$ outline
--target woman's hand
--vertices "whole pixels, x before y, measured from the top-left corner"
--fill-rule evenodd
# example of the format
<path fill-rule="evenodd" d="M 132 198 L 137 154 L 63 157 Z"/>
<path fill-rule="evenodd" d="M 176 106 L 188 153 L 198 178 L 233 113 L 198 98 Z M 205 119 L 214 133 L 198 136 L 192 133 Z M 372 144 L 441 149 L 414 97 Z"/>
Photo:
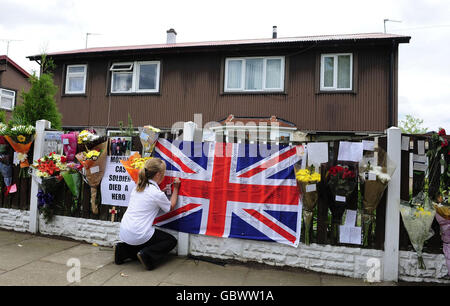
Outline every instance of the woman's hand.
<path fill-rule="evenodd" d="M 174 189 L 179 189 L 179 188 L 181 184 L 181 180 L 179 178 L 175 178 L 173 183 Z"/>

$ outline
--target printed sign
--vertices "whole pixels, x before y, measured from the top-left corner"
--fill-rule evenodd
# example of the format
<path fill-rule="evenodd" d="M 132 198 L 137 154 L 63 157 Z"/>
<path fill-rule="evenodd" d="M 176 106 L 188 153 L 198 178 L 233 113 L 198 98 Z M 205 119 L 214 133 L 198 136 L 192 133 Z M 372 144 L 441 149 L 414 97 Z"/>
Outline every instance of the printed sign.
<path fill-rule="evenodd" d="M 61 139 L 61 135 L 65 134 L 64 133 L 60 131 L 46 131 L 44 137 L 44 147 L 43 156 L 47 155 L 53 152 L 55 152 L 58 154 L 62 154 L 63 150 L 63 144 Z"/>
<path fill-rule="evenodd" d="M 107 156 L 107 162 L 104 176 L 102 180 L 101 185 L 102 204 L 106 205 L 121 206 L 128 206 L 130 195 L 135 186 L 134 182 L 128 174 L 126 170 L 121 163 L 120 160 L 124 160 L 129 157 L 123 156 Z"/>

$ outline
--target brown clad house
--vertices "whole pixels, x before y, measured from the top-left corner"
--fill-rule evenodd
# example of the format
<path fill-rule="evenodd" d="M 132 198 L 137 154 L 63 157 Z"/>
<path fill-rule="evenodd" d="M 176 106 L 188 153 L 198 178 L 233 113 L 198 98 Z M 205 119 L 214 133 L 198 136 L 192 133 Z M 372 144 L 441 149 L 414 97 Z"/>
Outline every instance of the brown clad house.
<path fill-rule="evenodd" d="M 29 90 L 31 86 L 28 79 L 31 75 L 12 60 L 6 55 L 0 55 L 0 110 L 6 110 L 7 116 L 11 116 L 9 114 L 15 106 L 22 102 L 20 96 L 22 90 L 27 91 Z"/>
<path fill-rule="evenodd" d="M 150 125 L 169 128 L 176 122 L 193 121 L 194 114 L 202 114 L 202 123 L 222 121 L 232 115 L 237 118 L 267 118 L 268 123 L 273 116 L 303 131 L 382 131 L 397 124 L 398 100 L 398 47 L 400 43 L 409 43 L 410 37 L 406 36 L 379 33 L 278 38 L 275 32 L 273 38 L 223 41 L 176 43 L 176 31 L 172 29 L 167 32 L 167 43 L 133 46 L 89 48 L 48 54 L 55 62 L 54 80 L 60 91 L 56 96 L 63 119 L 63 126 L 69 127 L 84 126 L 100 126 L 117 127 L 119 121 L 126 122 L 129 113 L 135 126 Z M 40 56 L 30 56 L 29 60 L 39 60 Z"/>

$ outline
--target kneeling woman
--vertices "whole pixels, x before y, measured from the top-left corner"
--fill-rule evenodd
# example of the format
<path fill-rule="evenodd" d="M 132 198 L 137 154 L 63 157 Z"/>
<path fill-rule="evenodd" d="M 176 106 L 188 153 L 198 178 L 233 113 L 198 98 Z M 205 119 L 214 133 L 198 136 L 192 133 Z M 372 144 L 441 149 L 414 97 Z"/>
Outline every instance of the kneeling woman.
<path fill-rule="evenodd" d="M 144 167 L 139 173 L 139 177 L 137 186 L 131 193 L 129 205 L 121 221 L 119 237 L 121 241 L 115 245 L 115 263 L 119 265 L 123 263 L 126 259 L 138 259 L 147 270 L 151 270 L 176 246 L 177 242 L 176 238 L 169 234 L 153 227 L 154 220 L 160 209 L 166 212 L 173 210 L 177 202 L 180 183 L 179 179 L 174 180 L 174 188 L 170 202 L 166 197 L 165 193 L 161 191 L 158 185 L 161 183 L 165 175 L 166 166 L 162 159 L 154 158 L 147 161 Z"/>

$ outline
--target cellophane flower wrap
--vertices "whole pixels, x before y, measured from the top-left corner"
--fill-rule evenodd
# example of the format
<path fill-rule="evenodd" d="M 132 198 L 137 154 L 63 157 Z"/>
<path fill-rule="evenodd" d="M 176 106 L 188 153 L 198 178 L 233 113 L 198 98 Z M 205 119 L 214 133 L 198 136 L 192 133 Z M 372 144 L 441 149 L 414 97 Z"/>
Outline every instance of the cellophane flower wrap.
<path fill-rule="evenodd" d="M 363 245 L 368 246 L 368 238 L 374 222 L 375 216 L 374 214 L 381 200 L 394 172 L 395 172 L 396 167 L 392 161 L 388 157 L 385 151 L 380 148 L 376 148 L 374 151 L 376 158 L 363 158 L 359 165 L 359 173 L 361 181 L 363 185 L 363 194 L 362 201 L 363 211 L 362 215 L 363 233 Z"/>
<path fill-rule="evenodd" d="M 103 177 L 106 166 L 107 159 L 108 137 L 96 135 L 94 131 L 84 130 L 78 135 L 78 142 L 79 148 L 84 148 L 84 150 L 76 154 L 76 158 L 83 166 L 85 170 L 84 175 L 88 184 L 91 188 L 91 209 L 94 214 L 98 214 L 97 195 L 97 189 Z"/>
<path fill-rule="evenodd" d="M 316 171 L 314 165 L 309 168 L 301 169 L 295 167 L 296 180 L 302 196 L 302 206 L 303 204 L 302 212 L 305 228 L 305 244 L 308 245 L 310 244 L 310 230 L 313 218 L 314 209 L 317 204 L 318 198 L 317 183 L 319 183 L 321 179 L 320 173 Z"/>
<path fill-rule="evenodd" d="M 357 185 L 357 175 L 356 170 L 351 166 L 338 164 L 329 168 L 326 174 L 326 183 L 333 196 L 333 201 L 329 202 L 329 207 L 332 214 L 332 235 L 335 241 L 337 241 L 338 235 L 338 227 L 342 222 L 342 217 L 345 211 L 347 199 L 352 193 Z"/>
<path fill-rule="evenodd" d="M 401 201 L 400 210 L 401 216 L 411 242 L 418 256 L 419 269 L 426 269 L 422 254 L 423 248 L 425 241 L 432 237 L 433 233 L 431 230 L 431 226 L 435 215 L 435 211 L 432 204 L 432 201 L 429 197 L 426 191 L 421 191 L 410 201 Z"/>
<path fill-rule="evenodd" d="M 66 155 L 68 162 L 70 162 L 74 161 L 77 150 L 78 134 L 78 132 L 72 132 L 65 134 L 61 135 L 61 137 L 63 144 L 63 150 L 65 155 Z"/>
<path fill-rule="evenodd" d="M 141 155 L 137 152 L 134 153 L 134 154 L 130 156 L 127 160 L 121 160 L 121 162 L 124 167 L 130 176 L 136 184 L 138 183 L 139 171 L 144 168 L 145 162 L 150 159 L 152 158 L 150 157 L 141 157 Z"/>
<path fill-rule="evenodd" d="M 441 204 L 436 204 L 435 208 L 440 206 L 446 208 L 447 212 L 445 213 L 441 210 L 436 209 L 436 213 L 435 217 L 438 222 L 440 226 L 440 231 L 441 237 L 443 244 L 443 250 L 446 260 L 446 262 L 448 273 L 447 275 L 450 276 L 450 215 L 447 215 L 449 206 L 446 206 L 446 207 Z"/>
<path fill-rule="evenodd" d="M 65 182 L 72 194 L 74 204 L 71 208 L 71 212 L 73 213 L 77 210 L 81 192 L 81 186 L 82 182 L 81 175 L 79 171 L 80 169 L 78 165 L 73 163 L 67 165 L 67 171 L 62 172 L 61 174 Z"/>
<path fill-rule="evenodd" d="M 29 167 L 30 165 L 28 161 L 28 153 L 33 142 L 35 137 L 35 127 L 30 125 L 16 125 L 10 126 L 0 129 L 2 134 L 3 132 L 5 138 L 13 148 L 17 155 L 21 170 L 20 176 L 27 175 L 27 171 L 24 169 Z"/>
<path fill-rule="evenodd" d="M 145 125 L 147 126 L 139 127 L 140 139 L 141 143 L 143 147 L 143 155 L 146 156 L 150 156 L 153 150 L 155 144 L 158 138 L 161 131 L 161 130 L 150 125 Z"/>
<path fill-rule="evenodd" d="M 63 180 L 62 173 L 68 170 L 65 156 L 53 152 L 33 162 L 32 167 L 35 171 L 34 172 L 39 181 L 39 187 L 40 191 L 38 193 L 38 207 L 43 214 L 46 221 L 47 222 L 51 221 L 54 211 L 54 200 Z"/>

